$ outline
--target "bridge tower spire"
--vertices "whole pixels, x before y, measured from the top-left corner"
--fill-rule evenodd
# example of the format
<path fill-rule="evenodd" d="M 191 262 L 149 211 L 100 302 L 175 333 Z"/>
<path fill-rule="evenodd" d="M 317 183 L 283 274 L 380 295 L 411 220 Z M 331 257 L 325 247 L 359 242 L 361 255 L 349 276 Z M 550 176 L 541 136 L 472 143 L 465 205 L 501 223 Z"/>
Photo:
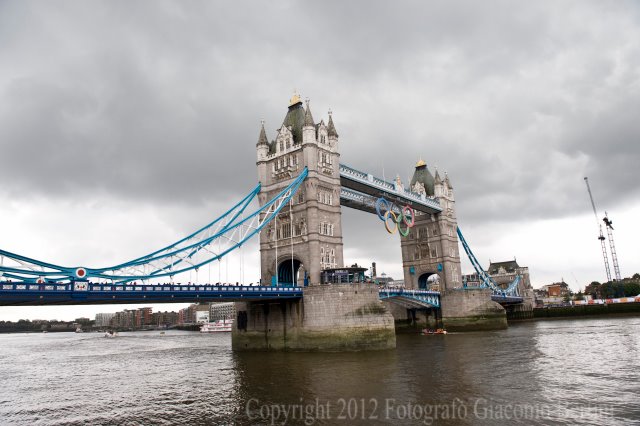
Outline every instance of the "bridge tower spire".
<path fill-rule="evenodd" d="M 316 124 L 313 118 L 308 99 L 304 107 L 299 95 L 295 94 L 291 99 L 282 126 L 277 130 L 276 139 L 269 143 L 261 131 L 258 145 L 257 166 L 261 189 L 259 197 L 261 206 L 285 187 L 307 167 L 309 176 L 293 198 L 291 209 L 287 209 L 260 235 L 261 279 L 263 284 L 268 285 L 273 282 L 281 284 L 319 284 L 321 269 L 343 267 L 343 251 L 340 200 L 340 188 L 338 136 L 330 116 L 328 127 L 323 120 Z"/>

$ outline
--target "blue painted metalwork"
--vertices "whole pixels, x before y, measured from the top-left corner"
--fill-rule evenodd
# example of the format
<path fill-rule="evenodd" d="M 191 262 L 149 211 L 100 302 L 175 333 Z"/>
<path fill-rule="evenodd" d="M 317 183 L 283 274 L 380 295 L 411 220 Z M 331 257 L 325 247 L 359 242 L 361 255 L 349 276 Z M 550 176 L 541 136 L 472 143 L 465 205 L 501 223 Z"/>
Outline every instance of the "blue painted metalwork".
<path fill-rule="evenodd" d="M 379 290 L 379 296 L 381 300 L 393 300 L 410 305 L 417 305 L 416 307 L 440 308 L 440 293 L 435 291 L 423 290 L 416 290 L 385 288 Z"/>
<path fill-rule="evenodd" d="M 147 285 L 139 283 L 131 283 L 114 285 L 90 283 L 82 280 L 69 283 L 61 284 L 48 283 L 44 284 L 3 282 L 0 286 L 0 306 L 9 306 L 18 305 L 23 306 L 67 304 L 114 304 L 137 303 L 174 303 L 197 302 L 226 301 L 242 301 L 280 299 L 298 299 L 302 297 L 302 288 L 290 286 L 245 286 L 222 284 L 169 284 Z"/>
<path fill-rule="evenodd" d="M 459 238 L 466 253 L 476 272 L 481 280 L 480 288 L 490 288 L 495 295 L 506 297 L 519 297 L 522 302 L 522 298 L 517 293 L 519 284 L 521 279 L 520 275 L 516 275 L 515 279 L 510 284 L 506 289 L 501 288 L 482 267 L 474 255 L 461 232 L 460 228 L 458 226 L 457 233 Z"/>
<path fill-rule="evenodd" d="M 519 296 L 510 296 L 495 294 L 494 293 L 491 297 L 492 300 L 499 303 L 503 305 L 516 304 L 522 303 L 523 301 L 523 297 Z"/>
<path fill-rule="evenodd" d="M 65 267 L 33 259 L 0 249 L 0 277 L 28 282 L 67 281 L 92 278 L 110 280 L 114 283 L 124 283 L 139 280 L 157 279 L 163 277 L 172 277 L 178 274 L 198 269 L 203 266 L 220 259 L 243 244 L 258 233 L 272 220 L 290 200 L 309 173 L 306 167 L 292 183 L 257 210 L 245 216 L 245 211 L 260 189 L 259 184 L 243 199 L 219 218 L 179 241 L 147 255 L 122 264 L 101 268 Z"/>

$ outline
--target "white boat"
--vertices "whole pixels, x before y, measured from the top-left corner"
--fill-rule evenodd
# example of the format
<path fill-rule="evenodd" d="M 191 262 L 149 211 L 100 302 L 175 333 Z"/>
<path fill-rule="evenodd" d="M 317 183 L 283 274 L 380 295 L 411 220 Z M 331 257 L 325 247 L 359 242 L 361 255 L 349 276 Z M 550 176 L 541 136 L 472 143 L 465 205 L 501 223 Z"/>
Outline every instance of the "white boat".
<path fill-rule="evenodd" d="M 117 336 L 117 332 L 109 330 L 110 331 L 106 331 L 104 335 L 105 338 L 115 338 Z"/>
<path fill-rule="evenodd" d="M 226 320 L 220 320 L 203 324 L 199 331 L 202 333 L 206 333 L 227 332 L 232 332 L 233 319 L 228 319 Z"/>

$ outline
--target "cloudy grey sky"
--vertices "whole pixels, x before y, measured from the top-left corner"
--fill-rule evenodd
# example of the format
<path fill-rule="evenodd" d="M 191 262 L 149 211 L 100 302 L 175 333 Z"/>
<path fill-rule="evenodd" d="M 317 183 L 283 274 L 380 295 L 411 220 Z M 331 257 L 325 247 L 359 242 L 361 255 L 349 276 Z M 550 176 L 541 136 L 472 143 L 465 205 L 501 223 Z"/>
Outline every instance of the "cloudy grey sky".
<path fill-rule="evenodd" d="M 100 266 L 132 258 L 174 240 L 216 216 L 256 184 L 255 147 L 262 118 L 271 139 L 281 123 L 293 88 L 310 99 L 315 120 L 325 119 L 330 108 L 341 139 L 341 162 L 375 174 L 408 179 L 419 156 L 451 177 L 455 191 L 459 224 L 481 261 L 517 259 L 520 264 L 529 266 L 534 287 L 564 278 L 574 289 L 604 276 L 595 223 L 582 177 L 589 176 L 599 210 L 608 211 L 616 226 L 616 239 L 623 276 L 640 271 L 636 245 L 638 239 L 640 135 L 640 6 L 630 1 L 505 2 L 296 2 L 70 2 L 0 1 L 0 248 L 59 264 Z M 345 260 L 368 264 L 375 259 L 388 274 L 401 278 L 398 239 L 388 236 L 375 217 L 344 210 Z M 0 319 L 24 316 L 61 317 L 93 313 L 101 308 L 0 309 Z M 258 259 L 256 245 L 245 249 L 245 257 Z"/>

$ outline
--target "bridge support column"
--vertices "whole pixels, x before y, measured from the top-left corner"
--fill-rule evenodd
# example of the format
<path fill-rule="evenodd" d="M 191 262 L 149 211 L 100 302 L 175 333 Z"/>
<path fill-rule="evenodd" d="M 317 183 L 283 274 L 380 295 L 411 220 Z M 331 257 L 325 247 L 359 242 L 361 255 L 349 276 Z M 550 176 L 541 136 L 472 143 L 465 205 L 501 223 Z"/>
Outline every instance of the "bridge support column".
<path fill-rule="evenodd" d="M 388 301 L 384 301 L 383 303 L 393 316 L 397 333 L 411 333 L 420 331 L 426 328 L 434 329 L 438 327 L 437 321 L 439 317 L 438 309 L 434 308 L 426 309 L 428 308 L 408 308 L 402 305 Z"/>
<path fill-rule="evenodd" d="M 454 289 L 441 292 L 442 321 L 445 328 L 449 331 L 467 331 L 507 329 L 507 324 L 506 311 L 501 305 L 491 300 L 491 290 L 487 289 Z"/>
<path fill-rule="evenodd" d="M 396 343 L 393 317 L 380 300 L 376 286 L 364 284 L 349 284 L 345 285 L 318 285 L 306 287 L 302 300 L 281 302 L 267 301 L 259 301 L 236 303 L 236 309 L 238 317 L 234 325 L 232 340 L 233 349 L 239 351 L 265 351 L 270 350 L 293 351 L 336 351 L 393 349 Z"/>

